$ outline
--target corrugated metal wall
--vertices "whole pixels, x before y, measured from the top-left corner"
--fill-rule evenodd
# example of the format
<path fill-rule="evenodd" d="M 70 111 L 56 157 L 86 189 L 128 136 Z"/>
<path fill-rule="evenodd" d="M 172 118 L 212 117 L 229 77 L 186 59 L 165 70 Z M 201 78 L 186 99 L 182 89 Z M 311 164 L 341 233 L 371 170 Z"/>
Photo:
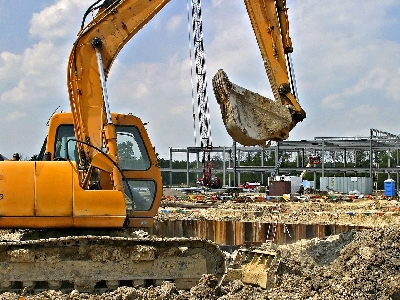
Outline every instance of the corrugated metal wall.
<path fill-rule="evenodd" d="M 356 190 L 363 194 L 372 194 L 372 178 L 368 177 L 320 177 L 320 190 L 324 191 L 333 190 L 337 192 L 348 193 Z"/>

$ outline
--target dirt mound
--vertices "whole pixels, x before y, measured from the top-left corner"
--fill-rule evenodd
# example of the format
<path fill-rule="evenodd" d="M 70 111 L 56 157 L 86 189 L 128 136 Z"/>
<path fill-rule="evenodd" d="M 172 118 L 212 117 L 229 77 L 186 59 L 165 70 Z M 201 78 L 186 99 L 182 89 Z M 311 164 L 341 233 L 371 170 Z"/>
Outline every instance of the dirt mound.
<path fill-rule="evenodd" d="M 279 247 L 282 257 L 280 269 L 278 273 L 278 285 L 270 291 L 269 298 L 274 299 L 400 299 L 400 226 L 389 226 L 384 228 L 378 228 L 356 232 L 350 232 L 320 240 L 302 241 L 295 244 Z"/>

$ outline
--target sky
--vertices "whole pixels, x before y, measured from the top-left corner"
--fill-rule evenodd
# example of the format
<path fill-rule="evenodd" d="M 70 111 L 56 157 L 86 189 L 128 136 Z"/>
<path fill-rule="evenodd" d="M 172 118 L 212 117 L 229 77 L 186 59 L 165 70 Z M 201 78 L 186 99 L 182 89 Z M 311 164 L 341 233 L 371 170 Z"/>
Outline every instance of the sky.
<path fill-rule="evenodd" d="M 290 28 L 294 51 L 292 55 L 300 103 L 307 114 L 307 118 L 292 130 L 289 140 L 309 140 L 320 137 L 368 136 L 370 128 L 400 134 L 400 2 L 396 0 L 329 0 L 287 0 Z M 66 81 L 67 61 L 84 13 L 95 0 L 0 0 L 0 153 L 7 157 L 18 151 L 24 157 L 30 157 L 39 152 L 47 131 L 47 122 L 56 109 L 70 111 Z M 136 114 L 146 125 L 152 143 L 160 157 L 169 158 L 169 148 L 185 148 L 189 146 L 199 146 L 199 132 L 195 144 L 188 36 L 187 0 L 171 0 L 121 51 L 111 69 L 107 84 L 111 111 Z M 225 130 L 218 105 L 212 91 L 211 79 L 218 69 L 223 68 L 232 82 L 268 97 L 273 97 L 251 25 L 242 0 L 202 0 L 202 9 L 205 58 L 206 62 L 212 145 L 217 146 L 232 146 L 232 140 Z"/>

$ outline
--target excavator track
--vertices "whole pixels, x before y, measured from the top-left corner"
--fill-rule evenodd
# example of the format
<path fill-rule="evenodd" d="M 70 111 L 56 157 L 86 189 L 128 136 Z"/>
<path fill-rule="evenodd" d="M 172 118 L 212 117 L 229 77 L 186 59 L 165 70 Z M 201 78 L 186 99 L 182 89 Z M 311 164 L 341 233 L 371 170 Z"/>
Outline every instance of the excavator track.
<path fill-rule="evenodd" d="M 292 115 L 291 111 L 287 106 L 253 92 L 237 85 L 231 82 L 226 74 L 223 70 L 219 70 L 215 75 L 212 81 L 214 93 L 217 101 L 219 103 L 224 124 L 228 132 L 233 139 L 243 145 L 249 146 L 258 145 L 264 145 L 268 141 L 277 139 L 276 133 L 291 126 L 292 120 Z"/>
<path fill-rule="evenodd" d="M 81 292 L 90 292 L 98 290 L 113 290 L 121 286 L 142 286 L 157 285 L 164 281 L 173 281 L 178 289 L 188 289 L 197 284 L 202 274 L 215 274 L 220 280 L 225 272 L 225 258 L 218 246 L 211 242 L 198 239 L 172 238 L 164 238 L 151 236 L 138 238 L 126 237 L 85 235 L 87 236 L 71 236 L 52 238 L 0 242 L 0 291 L 38 291 L 50 289 L 68 291 L 75 289 Z"/>

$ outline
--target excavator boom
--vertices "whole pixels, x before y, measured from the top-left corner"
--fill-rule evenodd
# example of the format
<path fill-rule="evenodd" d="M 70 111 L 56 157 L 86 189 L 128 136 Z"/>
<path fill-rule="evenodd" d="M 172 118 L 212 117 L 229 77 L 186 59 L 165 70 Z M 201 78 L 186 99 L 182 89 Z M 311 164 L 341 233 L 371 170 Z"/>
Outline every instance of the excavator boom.
<path fill-rule="evenodd" d="M 106 108 L 104 104 L 103 93 L 103 88 L 99 79 L 100 75 L 97 67 L 98 63 L 95 49 L 97 43 L 102 43 L 98 48 L 102 58 L 102 67 L 106 78 L 113 62 L 118 54 L 125 44 L 169 2 L 169 0 L 146 1 L 140 0 L 115 0 L 113 1 L 103 1 L 109 4 L 101 8 L 93 20 L 83 28 L 79 32 L 70 55 L 67 76 L 67 81 L 70 97 L 70 104 L 74 119 L 78 139 L 83 140 L 89 140 L 94 145 L 98 147 L 102 147 L 102 133 L 100 129 L 102 124 L 107 123 L 105 113 Z"/>

